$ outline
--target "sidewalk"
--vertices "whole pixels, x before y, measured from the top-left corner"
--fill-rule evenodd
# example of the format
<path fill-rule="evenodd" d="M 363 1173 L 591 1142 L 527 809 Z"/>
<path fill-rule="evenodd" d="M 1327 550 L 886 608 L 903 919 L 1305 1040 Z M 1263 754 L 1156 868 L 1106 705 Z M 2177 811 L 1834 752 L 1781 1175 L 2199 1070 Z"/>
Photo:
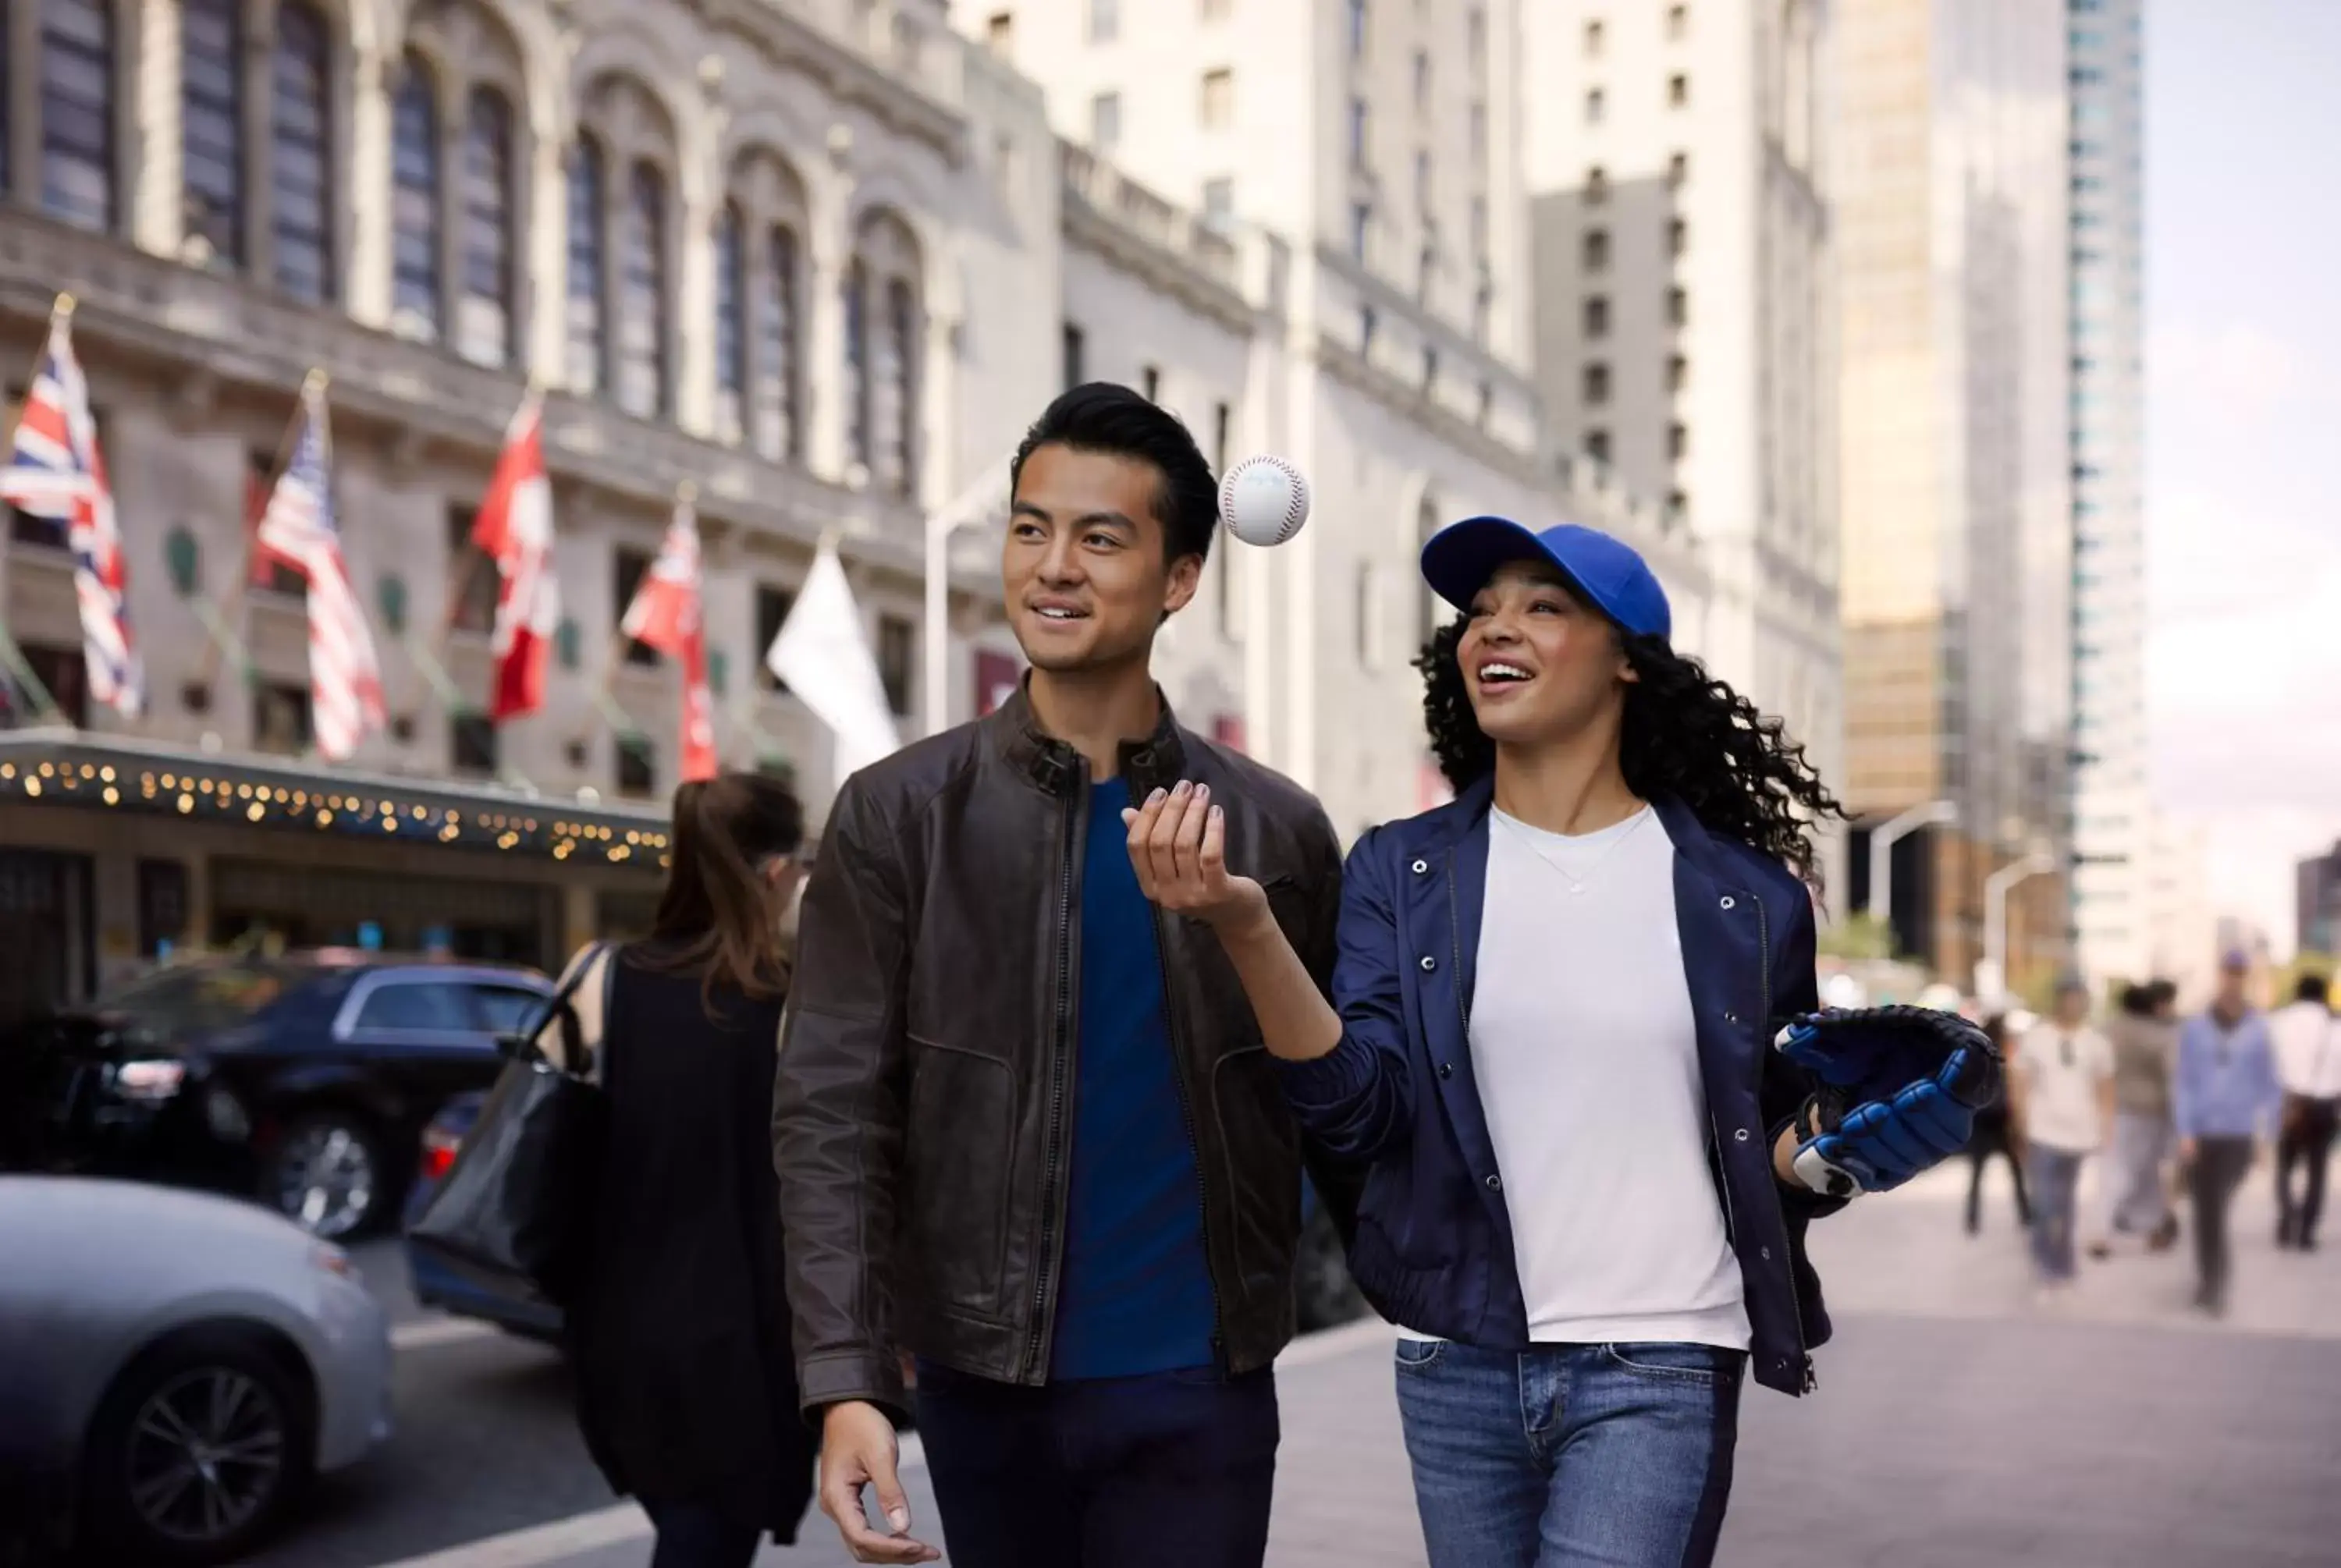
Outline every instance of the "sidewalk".
<path fill-rule="evenodd" d="M 1960 1229 L 1963 1166 L 1856 1205 L 1813 1233 L 1838 1334 L 1818 1355 L 1819 1392 L 1798 1401 L 1751 1387 L 1745 1400 L 1734 1502 L 1719 1559 L 1728 1568 L 1828 1568 L 1880 1563 L 1898 1568 L 2301 1568 L 2335 1562 L 2341 1515 L 2341 1248 L 2310 1255 L 2276 1253 L 2266 1168 L 2237 1200 L 2235 1313 L 2214 1325 L 2188 1312 L 2192 1253 L 2129 1254 L 2085 1268 L 2082 1284 L 2052 1311 L 2037 1311 L 2007 1191 L 1987 1186 L 1984 1236 L 1970 1240 Z M 1420 1568 L 1425 1560 L 1396 1417 L 1387 1329 L 1369 1323 L 1301 1343 L 1279 1369 L 1285 1429 L 1270 1558 L 1274 1568 Z M 646 1526 L 613 1510 L 601 1544 L 563 1555 L 450 1555 L 446 1568 L 641 1568 L 649 1556 Z M 767 1549 L 758 1568 L 839 1568 L 852 1561 L 817 1514 L 795 1552 Z M 908 1475 L 918 1533 L 931 1541 L 936 1514 L 921 1473 Z"/>

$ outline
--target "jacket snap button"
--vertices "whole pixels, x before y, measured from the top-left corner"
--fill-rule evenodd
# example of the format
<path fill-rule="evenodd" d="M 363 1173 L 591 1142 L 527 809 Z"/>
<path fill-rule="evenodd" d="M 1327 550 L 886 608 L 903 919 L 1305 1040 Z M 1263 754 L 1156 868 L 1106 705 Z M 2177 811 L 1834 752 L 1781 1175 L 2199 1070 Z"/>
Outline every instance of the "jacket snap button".
<path fill-rule="evenodd" d="M 1442 1079 L 1449 1079 L 1452 1077 L 1454 1067 L 1452 1063 L 1441 1063 L 1438 1069 L 1439 1077 Z"/>
<path fill-rule="evenodd" d="M 1748 1129 L 1742 1128 L 1736 1131 L 1735 1137 L 1736 1141 L 1742 1143 L 1748 1141 L 1750 1135 Z"/>
<path fill-rule="evenodd" d="M 1485 1178 L 1485 1185 L 1489 1191 L 1500 1191 L 1502 1184 L 1499 1176 L 1491 1174 Z"/>
<path fill-rule="evenodd" d="M 1425 954 L 1420 960 L 1420 967 L 1425 972 L 1430 972 L 1435 970 L 1437 966 L 1435 958 Z"/>
<path fill-rule="evenodd" d="M 1738 1015 L 1733 1011 L 1726 1011 L 1723 1015 L 1724 1021 L 1728 1024 L 1736 1025 L 1739 1022 Z"/>
<path fill-rule="evenodd" d="M 1771 1257 L 1771 1254 L 1768 1247 L 1760 1248 L 1760 1257 L 1766 1261 L 1769 1261 Z"/>
<path fill-rule="evenodd" d="M 1728 895 L 1720 898 L 1720 908 L 1726 910 L 1732 909 L 1735 906 L 1736 900 Z"/>
<path fill-rule="evenodd" d="M 1426 859 L 1417 858 L 1411 863 L 1411 869 L 1414 874 L 1420 875 L 1427 873 L 1429 865 Z"/>

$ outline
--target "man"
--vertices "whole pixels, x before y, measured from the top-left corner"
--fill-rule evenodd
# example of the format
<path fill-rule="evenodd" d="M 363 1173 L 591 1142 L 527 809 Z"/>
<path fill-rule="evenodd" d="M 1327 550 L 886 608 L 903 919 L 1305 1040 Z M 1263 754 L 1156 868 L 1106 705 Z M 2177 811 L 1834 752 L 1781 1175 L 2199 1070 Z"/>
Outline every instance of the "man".
<path fill-rule="evenodd" d="M 2341 1117 L 2341 1028 L 2328 1005 L 2327 984 L 2322 976 L 2307 975 L 2298 980 L 2294 1001 L 2272 1014 L 2268 1022 L 2278 1080 L 2285 1093 L 2277 1155 L 2276 1185 L 2279 1206 L 2278 1245 L 2313 1252 L 2325 1195 L 2327 1160 Z M 2306 1165 L 2306 1196 L 2295 1202 L 2293 1173 L 2301 1165 Z"/>
<path fill-rule="evenodd" d="M 2103 1182 L 2105 1231 L 2145 1235 L 2149 1250 L 2164 1251 L 2175 1241 L 2177 1222 L 2169 1204 L 2164 1172 L 2173 1141 L 2170 1107 L 2171 1079 L 2175 1066 L 2177 1027 L 2169 1007 L 2171 988 L 2166 980 L 2125 987 L 2117 1017 L 2108 1029 L 2115 1061 L 2113 1138 Z M 2110 1255 L 2108 1241 L 2101 1239 L 2092 1245 L 2092 1255 L 2102 1258 Z"/>
<path fill-rule="evenodd" d="M 2174 1086 L 2174 1120 L 2195 1214 L 2198 1309 L 2216 1317 L 2225 1313 L 2231 1265 L 2226 1225 L 2228 1205 L 2254 1161 L 2256 1138 L 2265 1136 L 2280 1097 L 2266 1018 L 2249 1006 L 2244 988 L 2250 966 L 2247 954 L 2231 950 L 2223 958 L 2212 1008 L 2183 1025 Z"/>
<path fill-rule="evenodd" d="M 1064 393 L 1031 429 L 1012 465 L 1012 509 L 1002 561 L 1005 604 L 1031 670 L 1021 690 L 992 716 L 920 742 L 850 779 L 834 805 L 802 914 L 798 964 L 776 1094 L 774 1133 L 802 1390 L 823 1428 L 821 1502 L 861 1562 L 928 1562 L 936 1553 L 911 1535 L 890 1413 L 905 1405 L 898 1351 L 914 1355 L 918 1422 L 953 1563 L 970 1568 L 1151 1564 L 1256 1568 L 1264 1552 L 1279 1422 L 1270 1364 L 1291 1333 L 1301 1168 L 1298 1136 L 1235 977 L 1206 929 L 1152 909 L 1127 858 L 1122 809 L 1187 779 L 1212 784 L 1320 986 L 1330 983 L 1340 849 L 1319 805 L 1290 782 L 1177 725 L 1149 672 L 1157 629 L 1192 599 L 1216 524 L 1216 489 L 1209 466 L 1179 421 L 1126 388 L 1091 384 Z M 864 1521 L 863 1486 L 872 1487 L 889 1528 Z"/>
<path fill-rule="evenodd" d="M 2067 976 L 2057 983 L 2052 1017 L 2037 1024 L 2023 1037 L 2009 1079 L 2012 1115 L 2025 1131 L 2033 1213 L 2031 1246 L 2044 1297 L 2069 1286 L 2075 1273 L 2075 1232 L 2078 1174 L 2085 1157 L 2104 1146 L 2115 1114 L 2115 1057 L 2109 1041 L 2087 1024 L 2091 999 L 2087 984 L 2078 976 Z"/>

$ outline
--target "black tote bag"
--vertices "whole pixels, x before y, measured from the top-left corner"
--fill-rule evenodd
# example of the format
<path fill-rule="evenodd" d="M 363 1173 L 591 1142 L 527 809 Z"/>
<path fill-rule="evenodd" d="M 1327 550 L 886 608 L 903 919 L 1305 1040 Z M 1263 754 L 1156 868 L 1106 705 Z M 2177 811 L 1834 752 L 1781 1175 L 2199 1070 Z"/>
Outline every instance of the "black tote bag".
<path fill-rule="evenodd" d="M 503 1295 L 561 1306 L 569 1294 L 608 1126 L 604 1087 L 588 1080 L 593 1065 L 572 1000 L 577 987 L 601 963 L 604 1050 L 611 1013 L 609 1003 L 618 960 L 612 945 L 602 943 L 554 996 L 531 1028 L 500 1042 L 509 1059 L 447 1175 L 408 1231 L 410 1243 L 477 1285 Z M 566 1069 L 549 1061 L 536 1044 L 550 1023 L 563 1029 Z"/>

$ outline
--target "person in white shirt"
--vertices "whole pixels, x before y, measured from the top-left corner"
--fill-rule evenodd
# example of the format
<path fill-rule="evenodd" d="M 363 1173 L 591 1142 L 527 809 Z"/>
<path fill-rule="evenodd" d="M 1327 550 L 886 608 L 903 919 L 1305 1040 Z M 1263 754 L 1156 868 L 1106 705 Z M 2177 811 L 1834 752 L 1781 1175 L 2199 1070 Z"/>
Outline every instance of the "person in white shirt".
<path fill-rule="evenodd" d="M 1422 553 L 1426 584 L 1460 612 L 1424 650 L 1425 722 L 1454 801 L 1360 837 L 1343 875 L 1333 997 L 1322 995 L 1286 935 L 1274 888 L 1242 874 L 1217 803 L 1180 791 L 1130 812 L 1130 852 L 1149 898 L 1217 931 L 1300 1126 L 1334 1160 L 1366 1172 L 1348 1257 L 1368 1301 L 1407 1333 L 1394 1350 L 1400 1410 L 1430 1568 L 1699 1568 L 1712 1562 L 1731 1480 L 1742 1380 L 1805 1394 L 1828 1321 L 1804 1245 L 1806 1226 L 1851 1195 L 1806 1176 L 1798 1157 L 1838 1126 L 1875 1119 L 1903 1178 L 1965 1143 L 1943 1150 L 1898 1097 L 1833 1114 L 1826 1089 L 1777 1043 L 1785 1024 L 1817 1012 L 1812 823 L 1838 805 L 1783 727 L 1669 645 L 1670 610 L 1655 574 L 1624 541 L 1571 524 L 1534 533 L 1507 520 L 1479 517 L 1442 529 Z"/>
<path fill-rule="evenodd" d="M 2325 1196 L 2327 1161 L 2341 1119 L 2341 1025 L 2329 1007 L 2326 979 L 2311 974 L 2298 980 L 2295 1001 L 2271 1014 L 2268 1022 L 2277 1077 L 2285 1092 L 2276 1160 L 2279 1247 L 2313 1251 Z M 2302 1165 L 2306 1166 L 2306 1193 L 2296 1201 L 2293 1175 Z"/>
<path fill-rule="evenodd" d="M 2115 1053 L 2107 1038 L 2087 1023 L 2091 997 L 2085 981 L 2069 976 L 2058 983 L 2052 1018 L 2038 1023 L 2024 1036 L 2007 1077 L 2012 1114 L 2025 1130 L 2033 1206 L 2032 1250 L 2042 1286 L 2052 1290 L 2069 1284 L 2074 1275 L 2078 1176 L 2085 1157 L 2105 1146 L 2114 1118 Z"/>

